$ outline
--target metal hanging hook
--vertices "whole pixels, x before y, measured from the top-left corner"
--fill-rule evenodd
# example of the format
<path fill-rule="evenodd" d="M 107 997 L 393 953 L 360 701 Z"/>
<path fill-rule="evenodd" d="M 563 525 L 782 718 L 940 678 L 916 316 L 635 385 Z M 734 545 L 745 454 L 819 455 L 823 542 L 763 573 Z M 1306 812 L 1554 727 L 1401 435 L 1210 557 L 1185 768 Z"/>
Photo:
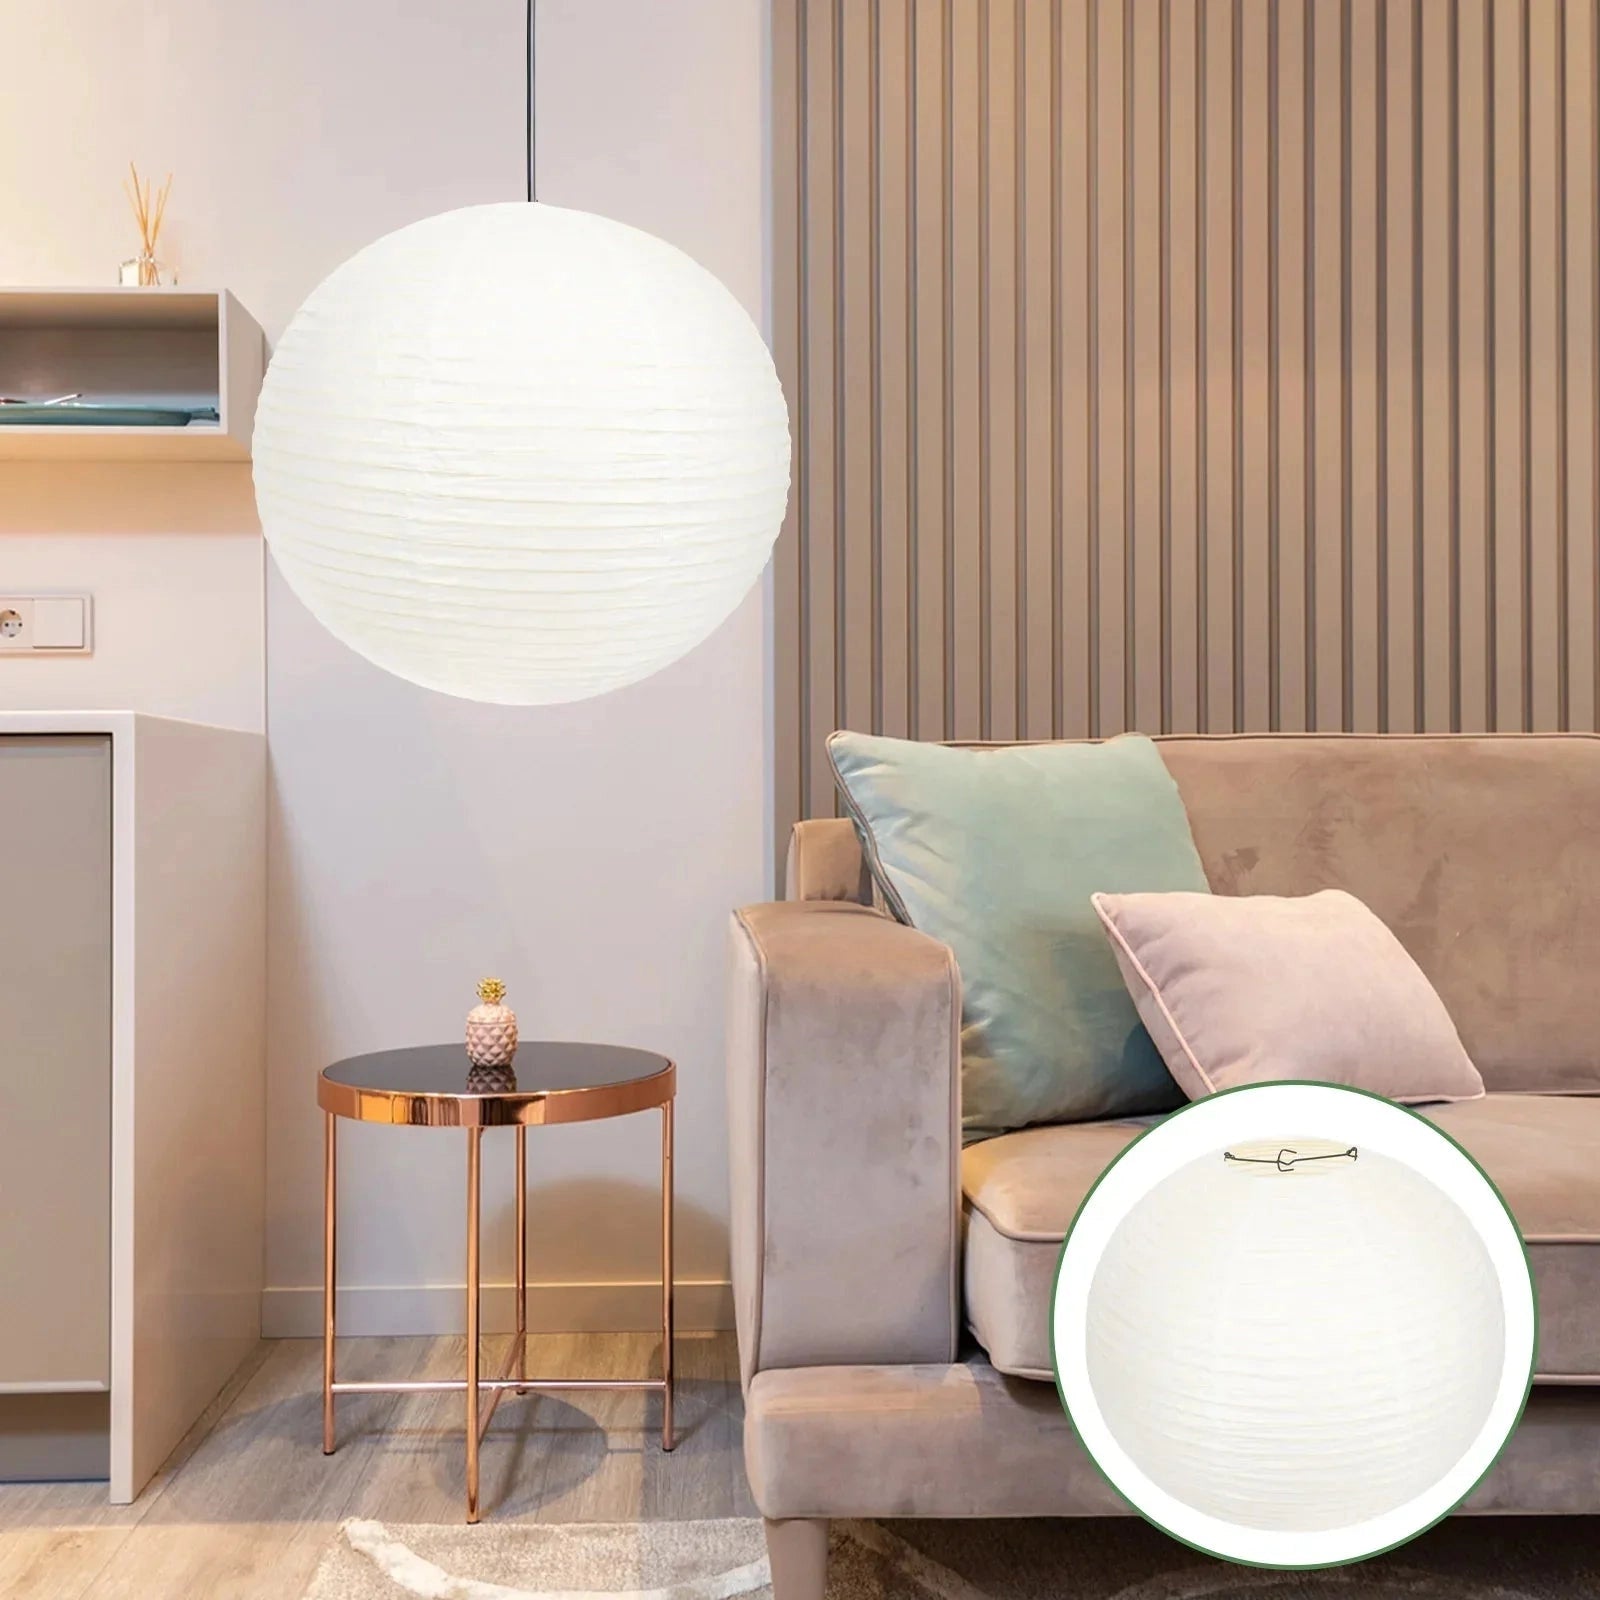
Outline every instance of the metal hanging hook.
<path fill-rule="evenodd" d="M 1299 1165 L 1310 1162 L 1348 1159 L 1354 1161 L 1358 1159 L 1358 1147 L 1352 1146 L 1345 1150 L 1313 1155 L 1299 1155 L 1292 1147 L 1281 1148 L 1275 1157 L 1257 1157 L 1239 1156 L 1225 1150 L 1222 1155 L 1225 1162 L 1270 1165 L 1282 1172 L 1292 1172 Z"/>

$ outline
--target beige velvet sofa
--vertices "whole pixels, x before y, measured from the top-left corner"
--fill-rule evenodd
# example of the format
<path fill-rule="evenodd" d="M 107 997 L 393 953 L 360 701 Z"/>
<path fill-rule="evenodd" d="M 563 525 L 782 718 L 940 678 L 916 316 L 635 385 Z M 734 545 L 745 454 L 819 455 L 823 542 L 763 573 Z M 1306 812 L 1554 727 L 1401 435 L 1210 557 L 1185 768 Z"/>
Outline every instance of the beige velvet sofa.
<path fill-rule="evenodd" d="M 787 901 L 737 911 L 731 928 L 728 1026 L 734 1292 L 747 1409 L 746 1468 L 767 1527 L 777 1600 L 817 1600 L 822 1590 L 829 1518 L 1087 1516 L 1128 1513 L 1077 1444 L 1050 1380 L 1047 1303 L 1060 1242 L 1088 1185 L 1140 1129 L 1120 1123 L 1035 1127 L 962 1149 L 959 1134 L 960 975 L 948 948 L 875 910 L 851 823 L 829 819 L 800 823 L 789 846 Z M 1437 986 L 1491 1092 L 1481 1100 L 1425 1109 L 1498 1183 L 1525 1234 L 1540 1295 L 1539 1380 L 1519 1431 L 1465 1511 L 1600 1513 L 1600 736 L 1275 736 L 1167 737 L 1158 743 L 1182 793 L 1212 888 L 1221 894 L 1298 894 L 1338 886 L 1362 898 L 1392 927 Z"/>

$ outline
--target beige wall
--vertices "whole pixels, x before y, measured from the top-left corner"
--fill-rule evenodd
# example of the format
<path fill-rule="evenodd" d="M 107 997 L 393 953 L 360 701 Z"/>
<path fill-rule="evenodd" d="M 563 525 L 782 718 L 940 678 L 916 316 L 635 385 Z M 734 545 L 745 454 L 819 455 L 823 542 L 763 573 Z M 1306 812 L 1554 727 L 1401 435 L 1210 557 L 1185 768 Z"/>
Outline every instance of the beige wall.
<path fill-rule="evenodd" d="M 1597 295 L 1596 9 L 1573 0 L 1084 0 L 776 0 L 774 30 L 775 346 L 802 419 L 797 492 L 777 568 L 778 820 L 834 807 L 820 739 L 837 724 L 924 737 L 1078 736 L 1123 730 L 1592 728 L 1596 725 Z"/>
<path fill-rule="evenodd" d="M 68 470 L 35 463 L 0 464 L 0 593 L 81 589 L 95 597 L 94 651 L 75 658 L 0 657 L 0 709 L 130 708 L 259 732 L 264 725 L 263 560 L 247 469 L 229 465 L 139 465 L 74 463 Z"/>
<path fill-rule="evenodd" d="M 8 285 L 112 284 L 136 234 L 119 187 L 128 160 L 177 173 L 168 241 L 181 272 L 200 283 L 226 278 L 254 308 L 261 301 L 270 201 L 251 217 L 234 185 L 247 169 L 193 130 L 247 127 L 245 104 L 228 100 L 214 68 L 199 69 L 222 45 L 214 8 L 192 0 L 135 8 L 96 0 L 71 7 L 7 7 L 4 19 L 7 68 L 0 106 L 0 281 Z M 94 594 L 96 647 L 92 656 L 60 659 L 0 658 L 0 709 L 132 708 L 258 731 L 263 727 L 263 560 L 246 466 L 0 464 L 0 592 L 75 589 Z M 40 130 L 71 124 L 72 137 L 45 137 Z"/>
<path fill-rule="evenodd" d="M 6 7 L 4 91 L 0 99 L 0 281 L 11 285 L 112 284 L 136 234 L 121 187 L 130 157 L 147 173 L 175 175 L 162 249 L 183 282 L 230 287 L 274 337 L 308 289 L 348 251 L 379 232 L 436 210 L 520 191 L 522 107 L 518 8 L 486 0 L 400 11 L 374 3 L 327 5 L 312 0 L 218 5 L 209 0 L 77 0 L 73 5 Z M 125 707 L 255 729 L 263 727 L 263 554 L 246 465 L 45 467 L 0 464 L 0 588 L 85 588 L 96 595 L 97 649 L 91 658 L 42 662 L 0 658 L 0 706 L 11 708 Z"/>
<path fill-rule="evenodd" d="M 419 691 L 370 667 L 325 635 L 268 569 L 265 600 L 266 717 L 272 750 L 268 1328 L 308 1332 L 318 1325 L 320 1141 L 313 1075 L 338 1054 L 456 1035 L 484 971 L 505 977 L 527 1034 L 618 1040 L 669 1051 L 680 1061 L 681 1265 L 690 1320 L 724 1314 L 725 1161 L 721 1104 L 720 939 L 727 906 L 765 894 L 764 626 L 759 595 L 690 658 L 648 683 L 584 706 L 524 711 L 472 705 Z M 11 9 L 5 56 L 30 63 L 0 99 L 0 280 L 107 282 L 129 247 L 119 178 L 128 158 L 174 177 L 170 251 L 185 281 L 227 284 L 275 337 L 317 279 L 376 235 L 436 211 L 523 193 L 523 7 L 494 0 L 399 8 L 374 0 L 83 2 Z M 96 590 L 102 650 L 93 663 L 54 662 L 20 677 L 0 661 L 0 705 L 105 703 L 260 725 L 263 564 L 243 468 L 95 472 L 0 468 L 0 581 Z M 763 6 L 759 0 L 540 0 L 541 196 L 602 211 L 665 234 L 719 274 L 759 314 L 763 289 Z M 564 1286 L 537 1296 L 535 1314 L 558 1324 L 649 1319 L 654 1256 L 655 1125 L 647 1118 L 533 1137 L 533 1279 Z M 456 1137 L 357 1128 L 346 1142 L 343 1240 L 351 1326 L 398 1331 L 460 1324 L 462 1156 Z M 487 1276 L 509 1278 L 509 1147 L 491 1137 L 486 1162 Z M 72 137 L 42 140 L 35 130 L 66 122 Z"/>

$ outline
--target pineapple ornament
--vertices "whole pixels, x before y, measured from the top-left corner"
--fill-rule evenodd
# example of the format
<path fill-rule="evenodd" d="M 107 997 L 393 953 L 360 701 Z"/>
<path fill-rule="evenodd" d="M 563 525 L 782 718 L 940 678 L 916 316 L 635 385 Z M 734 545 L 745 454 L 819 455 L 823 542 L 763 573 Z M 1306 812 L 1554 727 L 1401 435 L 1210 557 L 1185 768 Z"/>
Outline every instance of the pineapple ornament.
<path fill-rule="evenodd" d="M 507 987 L 497 978 L 486 978 L 477 984 L 477 993 L 481 1002 L 468 1013 L 466 1024 L 466 1049 L 472 1068 L 469 1079 L 484 1092 L 514 1090 L 516 1081 L 512 1065 L 518 1042 L 517 1022 L 514 1010 L 502 1003 Z"/>

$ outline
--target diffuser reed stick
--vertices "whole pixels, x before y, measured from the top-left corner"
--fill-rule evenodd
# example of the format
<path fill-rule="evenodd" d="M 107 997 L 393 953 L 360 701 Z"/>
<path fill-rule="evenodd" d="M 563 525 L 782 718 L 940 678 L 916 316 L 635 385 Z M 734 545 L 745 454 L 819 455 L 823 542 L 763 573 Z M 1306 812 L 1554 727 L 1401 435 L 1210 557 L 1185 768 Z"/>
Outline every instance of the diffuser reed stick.
<path fill-rule="evenodd" d="M 156 256 L 156 248 L 172 183 L 172 176 L 169 172 L 161 189 L 153 194 L 149 179 L 141 181 L 135 164 L 130 160 L 127 191 L 134 216 L 140 230 L 141 248 L 137 260 L 137 284 L 144 287 L 160 285 L 160 266 Z"/>

